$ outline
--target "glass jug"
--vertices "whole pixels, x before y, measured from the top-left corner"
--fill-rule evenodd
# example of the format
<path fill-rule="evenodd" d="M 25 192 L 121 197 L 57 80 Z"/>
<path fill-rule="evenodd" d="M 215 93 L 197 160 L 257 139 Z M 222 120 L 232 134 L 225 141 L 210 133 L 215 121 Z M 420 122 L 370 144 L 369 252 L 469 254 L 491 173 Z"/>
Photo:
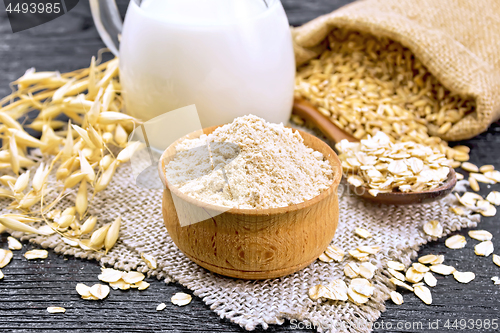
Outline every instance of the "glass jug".
<path fill-rule="evenodd" d="M 92 14 L 101 37 L 111 51 L 120 58 L 120 77 L 127 113 L 146 121 L 170 111 L 195 104 L 202 128 L 229 123 L 236 117 L 252 113 L 274 123 L 288 122 L 293 100 L 295 65 L 291 34 L 287 18 L 280 0 L 131 0 L 125 18 L 123 26 L 114 0 L 90 0 Z M 152 147 L 160 147 L 161 133 L 147 133 Z"/>

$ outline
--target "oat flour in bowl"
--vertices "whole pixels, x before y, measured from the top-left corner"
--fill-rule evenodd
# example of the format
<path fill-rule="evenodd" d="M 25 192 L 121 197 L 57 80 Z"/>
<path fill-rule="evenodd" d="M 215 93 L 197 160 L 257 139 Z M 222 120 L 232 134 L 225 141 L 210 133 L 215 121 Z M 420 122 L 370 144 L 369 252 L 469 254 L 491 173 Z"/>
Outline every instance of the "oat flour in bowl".
<path fill-rule="evenodd" d="M 217 128 L 213 133 L 194 139 L 187 139 L 176 145 L 177 155 L 166 167 L 166 176 L 170 183 L 178 187 L 180 191 L 195 199 L 211 204 L 244 209 L 259 209 L 283 207 L 303 202 L 313 198 L 329 187 L 333 181 L 333 169 L 324 158 L 323 154 L 305 146 L 299 133 L 280 124 L 267 123 L 264 119 L 251 115 L 236 118 L 232 123 Z"/>

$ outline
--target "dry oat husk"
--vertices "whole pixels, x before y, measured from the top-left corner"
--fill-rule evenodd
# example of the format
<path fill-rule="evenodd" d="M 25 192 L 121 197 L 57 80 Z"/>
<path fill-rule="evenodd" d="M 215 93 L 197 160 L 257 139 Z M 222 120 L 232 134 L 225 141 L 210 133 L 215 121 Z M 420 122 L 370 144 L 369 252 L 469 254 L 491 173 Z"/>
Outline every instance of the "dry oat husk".
<path fill-rule="evenodd" d="M 367 0 L 356 2 L 326 15 L 321 16 L 299 27 L 292 29 L 296 62 L 298 66 L 322 53 L 326 47 L 325 38 L 334 28 L 344 28 L 372 34 L 379 37 L 385 37 L 398 42 L 412 51 L 415 55 L 446 88 L 459 95 L 471 97 L 476 101 L 476 110 L 466 116 L 455 124 L 445 133 L 438 133 L 438 127 L 429 127 L 430 133 L 449 141 L 468 139 L 486 130 L 491 123 L 500 118 L 500 77 L 497 73 L 500 69 L 500 29 L 500 22 L 494 18 L 500 16 L 500 2 L 493 0 L 476 1 L 472 0 L 423 0 L 416 2 L 409 0 Z"/>

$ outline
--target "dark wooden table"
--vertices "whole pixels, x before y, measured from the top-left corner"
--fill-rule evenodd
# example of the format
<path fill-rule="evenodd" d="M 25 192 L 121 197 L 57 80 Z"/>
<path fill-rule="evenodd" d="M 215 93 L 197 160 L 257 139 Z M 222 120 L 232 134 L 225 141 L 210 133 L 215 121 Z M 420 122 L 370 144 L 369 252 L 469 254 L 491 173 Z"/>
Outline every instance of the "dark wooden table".
<path fill-rule="evenodd" d="M 178 291 L 190 292 L 178 284 L 168 284 L 150 279 L 151 287 L 145 291 L 114 291 L 109 298 L 101 302 L 82 301 L 74 290 L 76 283 L 95 283 L 100 270 L 99 265 L 95 262 L 60 256 L 50 251 L 47 260 L 26 261 L 21 255 L 34 246 L 25 243 L 22 251 L 15 251 L 12 263 L 3 269 L 5 277 L 0 283 L 0 332 L 44 332 L 87 331 L 110 332 L 114 331 L 133 332 L 163 331 L 168 332 L 234 332 L 243 331 L 239 326 L 218 318 L 200 299 L 195 298 L 190 305 L 180 308 L 169 303 L 170 296 Z M 471 244 L 461 250 L 446 249 L 443 239 L 424 246 L 419 254 L 444 254 L 448 263 L 464 271 L 476 272 L 476 279 L 468 284 L 460 284 L 451 277 L 438 277 L 438 285 L 433 290 L 433 306 L 427 306 L 409 292 L 403 292 L 405 303 L 399 307 L 387 301 L 387 309 L 375 325 L 374 332 L 483 332 L 476 324 L 500 319 L 499 306 L 500 286 L 493 284 L 490 278 L 500 274 L 500 268 L 492 263 L 491 257 L 483 258 L 475 256 Z M 28 67 L 34 67 L 38 70 L 57 70 L 64 72 L 88 66 L 91 58 L 103 45 L 93 24 L 87 1 L 83 0 L 69 13 L 53 21 L 32 29 L 14 34 L 10 30 L 3 3 L 0 1 L 0 96 L 5 96 L 10 92 L 9 83 L 22 75 Z M 471 147 L 471 162 L 481 165 L 493 164 L 500 168 L 500 124 L 494 124 L 486 133 L 462 143 Z M 322 14 L 327 13 L 350 1 L 348 0 L 282 0 L 292 25 L 299 25 Z M 480 227 L 493 233 L 495 246 L 500 247 L 500 214 L 495 217 L 483 219 Z M 444 328 L 446 320 L 476 320 L 474 329 Z M 287 323 L 282 326 L 270 326 L 269 332 L 289 332 L 297 330 L 297 326 Z M 47 306 L 64 306 L 67 310 L 66 315 L 51 315 L 46 312 Z M 500 184 L 487 189 L 482 183 L 482 196 L 486 195 L 491 189 L 500 190 Z M 0 236 L 0 248 L 7 248 L 6 233 Z M 128 1 L 118 0 L 120 10 L 124 15 Z M 156 306 L 164 301 L 168 307 L 160 313 L 155 310 Z M 439 323 L 439 329 L 429 329 L 429 323 Z M 460 232 L 469 240 L 466 229 Z"/>

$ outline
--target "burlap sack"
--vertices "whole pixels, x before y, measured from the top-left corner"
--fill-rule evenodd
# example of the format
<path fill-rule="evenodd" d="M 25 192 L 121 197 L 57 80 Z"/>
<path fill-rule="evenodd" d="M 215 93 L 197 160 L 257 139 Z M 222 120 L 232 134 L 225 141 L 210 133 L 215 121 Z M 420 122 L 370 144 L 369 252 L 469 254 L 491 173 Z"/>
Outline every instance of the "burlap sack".
<path fill-rule="evenodd" d="M 326 46 L 323 42 L 330 31 L 336 28 L 346 28 L 392 39 L 409 48 L 444 86 L 455 93 L 474 98 L 477 106 L 476 111 L 468 115 L 452 127 L 442 138 L 448 141 L 468 139 L 486 130 L 490 124 L 500 118 L 500 1 L 496 0 L 363 0 L 343 7 L 329 14 L 317 18 L 292 30 L 297 66 L 320 54 Z M 436 134 L 434 129 L 430 128 L 431 134 Z"/>

